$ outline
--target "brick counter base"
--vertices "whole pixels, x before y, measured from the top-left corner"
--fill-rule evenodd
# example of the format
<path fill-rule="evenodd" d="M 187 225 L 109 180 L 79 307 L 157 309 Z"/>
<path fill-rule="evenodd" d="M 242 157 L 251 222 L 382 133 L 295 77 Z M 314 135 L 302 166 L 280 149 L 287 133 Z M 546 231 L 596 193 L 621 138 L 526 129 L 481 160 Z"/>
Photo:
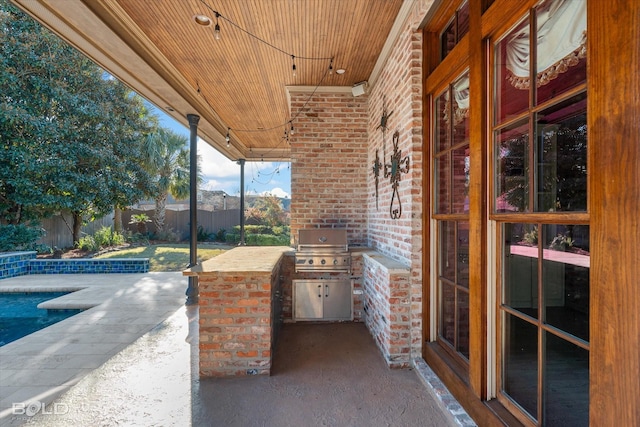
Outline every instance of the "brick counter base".
<path fill-rule="evenodd" d="M 410 305 L 410 273 L 409 268 L 374 251 L 363 253 L 364 320 L 377 345 L 390 368 L 406 368 L 411 366 Z"/>
<path fill-rule="evenodd" d="M 291 248 L 275 247 L 237 247 L 185 272 L 185 275 L 198 276 L 199 304 L 199 369 L 201 377 L 212 377 L 254 375 L 270 375 L 274 343 L 274 330 L 278 325 L 279 314 L 275 303 L 279 300 L 281 267 L 284 254 Z"/>

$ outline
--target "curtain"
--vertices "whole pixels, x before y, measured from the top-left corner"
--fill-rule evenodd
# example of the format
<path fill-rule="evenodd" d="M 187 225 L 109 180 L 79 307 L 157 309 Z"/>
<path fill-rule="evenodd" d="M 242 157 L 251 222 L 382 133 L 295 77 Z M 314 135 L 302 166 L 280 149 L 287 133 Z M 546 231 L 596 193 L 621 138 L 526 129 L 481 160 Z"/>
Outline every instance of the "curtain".
<path fill-rule="evenodd" d="M 566 72 L 569 67 L 577 65 L 580 59 L 586 57 L 586 1 L 578 0 L 548 0 L 540 5 L 537 11 L 537 86 L 546 85 L 560 74 Z M 509 80 L 512 85 L 520 89 L 529 89 L 530 72 L 529 25 L 512 35 L 508 41 L 506 49 L 506 66 L 510 73 Z"/>

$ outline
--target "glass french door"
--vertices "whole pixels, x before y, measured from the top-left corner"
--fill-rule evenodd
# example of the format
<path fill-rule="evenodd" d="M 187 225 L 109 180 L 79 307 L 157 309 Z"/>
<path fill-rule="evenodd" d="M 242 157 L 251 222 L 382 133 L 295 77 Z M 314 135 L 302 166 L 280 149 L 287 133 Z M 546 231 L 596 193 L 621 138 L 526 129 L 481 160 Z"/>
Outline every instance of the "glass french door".
<path fill-rule="evenodd" d="M 547 0 L 541 2 L 519 23 L 493 44 L 494 57 L 493 74 L 492 162 L 491 219 L 498 223 L 498 336 L 497 387 L 499 400 L 527 425 L 556 426 L 588 426 L 589 400 L 589 273 L 590 259 L 587 173 L 586 2 L 571 0 Z"/>

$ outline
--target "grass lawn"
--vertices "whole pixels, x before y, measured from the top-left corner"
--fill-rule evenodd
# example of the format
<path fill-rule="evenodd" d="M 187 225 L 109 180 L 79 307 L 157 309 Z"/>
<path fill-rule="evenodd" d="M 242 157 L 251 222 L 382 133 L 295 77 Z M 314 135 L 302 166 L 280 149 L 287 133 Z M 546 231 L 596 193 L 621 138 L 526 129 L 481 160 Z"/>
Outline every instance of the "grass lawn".
<path fill-rule="evenodd" d="M 167 271 L 183 271 L 189 263 L 189 256 L 190 248 L 189 244 L 158 244 L 152 245 L 129 248 L 108 253 L 95 257 L 100 259 L 113 258 L 150 258 L 150 271 L 154 272 Z M 230 248 L 224 247 L 209 247 L 206 245 L 198 245 L 198 263 L 217 256 Z"/>

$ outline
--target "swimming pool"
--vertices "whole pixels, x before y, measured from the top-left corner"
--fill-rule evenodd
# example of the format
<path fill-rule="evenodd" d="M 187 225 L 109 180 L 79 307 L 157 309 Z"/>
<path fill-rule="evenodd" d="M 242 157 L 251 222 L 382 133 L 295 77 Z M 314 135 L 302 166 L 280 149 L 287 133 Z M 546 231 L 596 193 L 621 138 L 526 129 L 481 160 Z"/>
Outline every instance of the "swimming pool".
<path fill-rule="evenodd" d="M 79 309 L 50 310 L 44 309 L 38 309 L 37 305 L 42 302 L 68 294 L 69 292 L 0 292 L 0 346 L 4 345 L 65 319 L 83 311 Z"/>

